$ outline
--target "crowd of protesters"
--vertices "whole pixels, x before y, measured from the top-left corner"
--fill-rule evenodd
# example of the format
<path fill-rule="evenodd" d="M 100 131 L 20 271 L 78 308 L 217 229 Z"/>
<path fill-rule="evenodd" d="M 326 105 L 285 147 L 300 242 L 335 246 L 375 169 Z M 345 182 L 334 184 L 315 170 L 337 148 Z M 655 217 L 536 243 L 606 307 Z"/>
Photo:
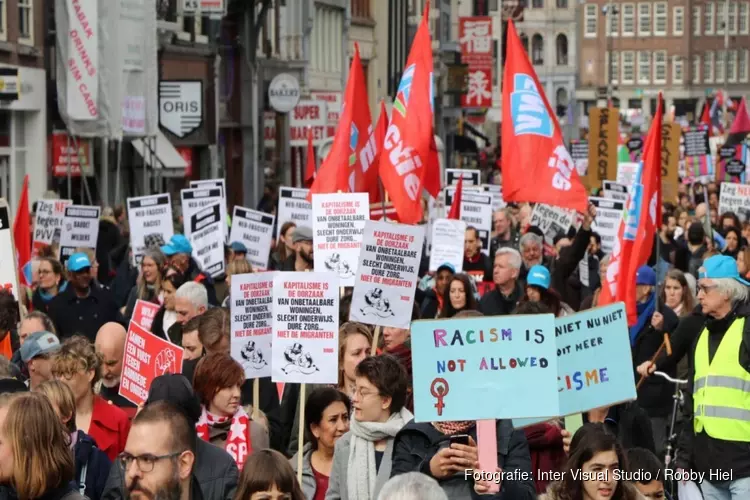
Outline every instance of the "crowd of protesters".
<path fill-rule="evenodd" d="M 657 370 L 689 381 L 677 420 L 676 468 L 707 474 L 699 485 L 706 500 L 750 499 L 750 333 L 748 291 L 750 272 L 750 223 L 741 223 L 736 213 L 718 213 L 718 185 L 707 185 L 708 201 L 681 189 L 675 204 L 667 203 L 651 262 L 639 269 L 636 280 L 638 320 L 629 330 L 635 381 L 643 377 L 637 400 L 586 412 L 583 426 L 572 437 L 559 418 L 517 430 L 506 420 L 496 421 L 498 465 L 504 476 L 496 493 L 489 482 L 464 472 L 479 469 L 476 422 L 414 422 L 410 330 L 385 327 L 373 351 L 374 326 L 348 321 L 351 289 L 341 299 L 338 384 L 308 386 L 302 416 L 299 384 L 278 385 L 261 378 L 257 408 L 252 408 L 253 386 L 230 353 L 229 293 L 232 276 L 252 272 L 243 243 L 230 241 L 225 250 L 227 275 L 213 278 L 199 270 L 188 238 L 178 233 L 165 242 L 152 235 L 140 264 L 134 266 L 124 210 L 104 210 L 96 253 L 79 248 L 62 266 L 50 247 L 34 260 L 34 287 L 22 289 L 20 302 L 7 292 L 0 293 L 0 494 L 19 499 L 114 499 L 119 498 L 241 500 L 278 499 L 336 500 L 469 498 L 578 500 L 664 498 L 666 483 L 661 474 L 670 428 L 674 385 L 652 374 Z M 431 273 L 424 255 L 412 320 L 551 313 L 559 317 L 597 306 L 609 259 L 602 250 L 602 237 L 592 230 L 597 211 L 591 206 L 578 228 L 554 237 L 552 246 L 545 244 L 545 233 L 530 224 L 530 205 L 510 205 L 496 212 L 489 252 L 482 248 L 477 228 L 467 227 L 462 273 L 446 262 Z M 144 405 L 137 407 L 119 394 L 127 326 L 139 299 L 159 305 L 151 330 L 154 334 L 185 349 L 182 373 L 156 377 Z M 269 268 L 284 272 L 313 270 L 312 228 L 285 222 L 269 255 Z M 638 482 L 592 473 L 617 470 L 653 470 L 652 481 Z M 710 470 L 732 470 L 729 480 L 710 480 Z M 671 350 L 654 358 L 666 334 L 671 338 Z M 299 422 L 304 422 L 304 443 L 297 442 Z M 560 478 L 539 472 L 569 471 Z M 592 472 L 583 478 L 572 471 Z"/>

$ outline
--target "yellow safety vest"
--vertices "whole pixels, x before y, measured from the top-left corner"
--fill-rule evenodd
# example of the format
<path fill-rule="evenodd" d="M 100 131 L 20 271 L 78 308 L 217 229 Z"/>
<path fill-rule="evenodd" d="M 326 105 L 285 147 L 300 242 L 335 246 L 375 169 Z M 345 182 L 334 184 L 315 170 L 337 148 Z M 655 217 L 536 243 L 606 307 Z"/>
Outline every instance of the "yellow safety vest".
<path fill-rule="evenodd" d="M 709 364 L 708 330 L 704 328 L 699 338 L 695 353 L 695 370 L 693 394 L 694 426 L 695 434 L 704 431 L 712 438 L 729 441 L 750 442 L 750 374 L 739 363 L 739 353 L 742 341 L 745 318 L 740 318 L 735 320 L 726 332 L 711 362 Z"/>

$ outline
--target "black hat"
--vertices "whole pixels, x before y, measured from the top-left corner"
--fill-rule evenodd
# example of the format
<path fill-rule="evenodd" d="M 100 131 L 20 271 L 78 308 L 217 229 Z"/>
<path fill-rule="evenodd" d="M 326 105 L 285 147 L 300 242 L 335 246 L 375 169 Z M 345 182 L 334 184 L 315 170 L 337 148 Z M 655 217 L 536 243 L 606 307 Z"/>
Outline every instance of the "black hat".
<path fill-rule="evenodd" d="M 155 378 L 152 382 L 147 399 L 146 404 L 162 401 L 172 404 L 183 412 L 193 425 L 200 419 L 201 411 L 201 404 L 190 383 L 186 377 L 180 374 L 167 374 Z"/>

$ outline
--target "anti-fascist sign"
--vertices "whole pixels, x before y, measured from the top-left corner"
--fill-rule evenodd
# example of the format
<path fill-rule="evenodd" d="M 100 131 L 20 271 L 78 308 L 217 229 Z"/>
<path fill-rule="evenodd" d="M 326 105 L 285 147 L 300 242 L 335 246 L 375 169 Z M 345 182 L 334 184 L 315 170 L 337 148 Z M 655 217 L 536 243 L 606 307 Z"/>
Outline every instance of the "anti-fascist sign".
<path fill-rule="evenodd" d="M 277 214 L 277 221 L 276 238 L 278 238 L 280 229 L 286 222 L 293 222 L 298 226 L 306 226 L 311 228 L 312 208 L 311 204 L 306 200 L 308 193 L 307 189 L 287 187 L 281 187 L 279 190 L 279 198 Z"/>
<path fill-rule="evenodd" d="M 241 207 L 235 205 L 229 242 L 241 242 L 247 247 L 247 258 L 254 270 L 261 271 L 266 270 L 268 266 L 268 260 L 273 236 L 272 232 L 274 223 L 274 216 L 261 212 Z"/>
<path fill-rule="evenodd" d="M 186 223 L 190 225 L 190 240 L 192 247 L 192 255 L 200 267 L 202 271 L 214 277 L 221 275 L 225 270 L 224 249 L 223 244 L 224 240 L 221 229 L 221 219 L 220 202 L 217 202 L 202 209 L 193 215 Z"/>
<path fill-rule="evenodd" d="M 184 230 L 186 237 L 190 238 L 192 229 L 190 224 L 187 223 L 194 215 L 205 207 L 219 202 L 219 208 L 220 212 L 219 219 L 223 214 L 221 208 L 224 198 L 223 190 L 219 187 L 202 187 L 198 188 L 184 189 L 180 191 L 183 214 L 183 220 L 186 221 Z M 219 227 L 222 232 L 222 241 L 225 241 L 223 228 Z"/>
<path fill-rule="evenodd" d="M 130 234 L 131 246 L 136 265 L 140 263 L 146 251 L 145 242 L 150 236 L 159 235 L 166 242 L 173 236 L 173 229 L 172 211 L 170 193 L 127 199 L 128 217 L 130 224 Z"/>

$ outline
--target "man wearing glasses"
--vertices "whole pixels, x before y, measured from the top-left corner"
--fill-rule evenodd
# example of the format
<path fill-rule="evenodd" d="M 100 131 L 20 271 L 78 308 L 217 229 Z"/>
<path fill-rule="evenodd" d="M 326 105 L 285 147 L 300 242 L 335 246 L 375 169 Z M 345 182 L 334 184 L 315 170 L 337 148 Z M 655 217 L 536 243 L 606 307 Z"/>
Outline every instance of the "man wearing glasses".
<path fill-rule="evenodd" d="M 145 406 L 133 421 L 124 452 L 118 456 L 119 463 L 125 472 L 125 499 L 152 500 L 158 498 L 174 500 L 194 500 L 203 498 L 197 481 L 193 480 L 193 469 L 195 461 L 195 431 L 181 411 L 166 402 L 156 402 Z"/>

